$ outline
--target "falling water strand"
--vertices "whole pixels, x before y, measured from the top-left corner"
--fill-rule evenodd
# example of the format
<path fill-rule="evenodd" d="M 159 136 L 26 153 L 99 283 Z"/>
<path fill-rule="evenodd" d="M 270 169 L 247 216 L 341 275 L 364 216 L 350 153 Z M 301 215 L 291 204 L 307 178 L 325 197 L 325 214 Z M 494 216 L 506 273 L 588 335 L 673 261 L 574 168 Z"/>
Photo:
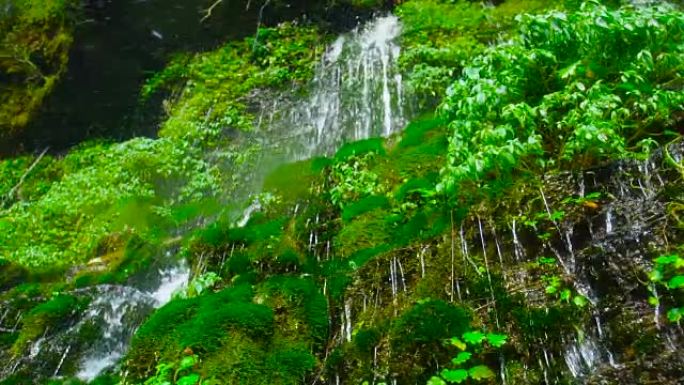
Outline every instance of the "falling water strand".
<path fill-rule="evenodd" d="M 478 224 L 484 261 L 486 270 L 489 288 L 493 309 L 494 309 L 495 321 L 497 328 L 500 328 L 498 313 L 496 309 L 496 299 L 494 293 L 488 261 L 487 256 L 486 246 L 481 218 L 478 215 Z"/>
<path fill-rule="evenodd" d="M 408 291 L 407 290 L 404 272 L 403 267 L 400 260 L 398 259 L 396 259 L 399 270 L 399 271 L 401 278 L 402 287 L 404 292 Z"/>
<path fill-rule="evenodd" d="M 297 160 L 333 152 L 346 142 L 391 134 L 402 128 L 406 120 L 403 106 L 402 79 L 396 65 L 401 51 L 397 41 L 401 31 L 399 20 L 395 15 L 380 17 L 348 34 L 342 35 L 328 48 L 317 66 L 313 80 L 306 91 L 309 96 L 305 98 L 298 97 L 302 92 L 287 91 L 274 97 L 280 101 L 275 108 L 269 99 L 262 102 L 258 116 L 268 116 L 267 120 L 260 117 L 255 123 L 260 125 L 257 130 L 264 135 L 263 140 L 267 145 L 281 149 L 286 160 Z"/>
<path fill-rule="evenodd" d="M 519 240 L 516 227 L 516 221 L 517 220 L 513 219 L 511 228 L 512 230 L 513 241 L 514 247 L 514 252 L 516 259 L 517 262 L 520 262 L 525 256 L 525 252 L 523 247 Z"/>

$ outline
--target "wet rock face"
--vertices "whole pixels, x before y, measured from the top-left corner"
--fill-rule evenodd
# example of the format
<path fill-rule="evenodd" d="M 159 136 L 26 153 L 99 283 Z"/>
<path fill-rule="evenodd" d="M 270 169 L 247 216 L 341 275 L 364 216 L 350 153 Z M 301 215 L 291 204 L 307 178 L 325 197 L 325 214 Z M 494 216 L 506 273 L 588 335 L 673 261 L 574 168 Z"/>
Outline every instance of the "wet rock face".
<path fill-rule="evenodd" d="M 572 189 L 581 196 L 596 192 L 602 193 L 599 206 L 559 225 L 567 240 L 562 253 L 571 262 L 570 270 L 575 287 L 582 288 L 593 303 L 592 316 L 583 331 L 586 339 L 593 338 L 593 354 L 581 356 L 577 364 L 583 369 L 576 373 L 578 382 L 592 384 L 640 384 L 649 383 L 670 384 L 681 383 L 684 373 L 684 355 L 680 349 L 684 342 L 681 327 L 668 322 L 661 311 L 649 304 L 649 273 L 654 258 L 672 251 L 682 240 L 682 234 L 668 213 L 668 206 L 673 199 L 672 191 L 682 191 L 684 184 L 680 174 L 665 164 L 664 155 L 661 150 L 645 161 L 622 161 L 605 168 L 585 172 L 566 179 L 560 184 Z M 668 149 L 676 159 L 681 157 L 682 146 L 672 147 Z"/>
<path fill-rule="evenodd" d="M 343 351 L 353 351 L 354 335 L 365 332 L 368 325 L 390 325 L 421 298 L 438 296 L 453 303 L 465 302 L 487 326 L 496 325 L 511 336 L 511 343 L 502 356 L 491 354 L 488 364 L 507 376 L 507 384 L 680 384 L 684 377 L 683 331 L 665 318 L 665 311 L 650 304 L 649 274 L 655 257 L 672 252 L 683 240 L 681 232 L 667 209 L 674 200 L 679 199 L 684 188 L 681 175 L 664 161 L 662 152 L 657 152 L 646 161 L 627 160 L 580 173 L 569 173 L 547 177 L 541 187 L 527 192 L 520 205 L 495 214 L 482 213 L 456 223 L 452 233 L 415 248 L 381 254 L 360 270 L 337 310 L 338 344 Z M 410 372 L 416 379 L 434 364 L 427 359 L 401 360 L 389 346 L 402 336 L 384 334 L 379 326 L 377 343 L 369 349 L 373 354 L 372 365 L 361 356 L 348 358 L 331 377 L 352 383 L 362 377 L 364 369 L 404 384 Z M 676 161 L 681 160 L 682 146 L 672 146 L 668 149 Z M 432 349 L 433 358 L 445 353 L 439 346 Z M 557 289 L 549 289 L 551 275 L 557 278 Z M 557 210 L 565 213 L 554 220 L 548 220 Z M 570 293 L 567 301 L 559 294 L 566 289 Z M 404 363 L 401 372 L 392 367 L 398 362 Z M 528 220 L 538 213 L 536 222 Z M 528 224 L 519 213 L 525 213 Z"/>

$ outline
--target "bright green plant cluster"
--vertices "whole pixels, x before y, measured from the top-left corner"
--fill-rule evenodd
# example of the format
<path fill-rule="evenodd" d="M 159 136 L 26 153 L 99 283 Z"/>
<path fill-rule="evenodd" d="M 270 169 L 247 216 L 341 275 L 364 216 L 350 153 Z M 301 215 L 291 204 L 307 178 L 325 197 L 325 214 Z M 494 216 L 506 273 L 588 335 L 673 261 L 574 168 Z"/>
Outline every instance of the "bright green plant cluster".
<path fill-rule="evenodd" d="M 201 200 L 214 194 L 218 184 L 217 171 L 202 160 L 202 151 L 198 148 L 181 146 L 169 139 L 154 140 L 139 138 L 118 144 L 93 144 L 74 150 L 58 162 L 61 175 L 38 195 L 28 195 L 26 200 L 16 202 L 0 213 L 0 255 L 26 266 L 54 268 L 81 262 L 94 255 L 101 241 L 114 232 L 124 235 L 134 233 L 142 234 L 171 220 L 169 206 Z"/>
<path fill-rule="evenodd" d="M 433 106 L 441 100 L 447 87 L 455 80 L 471 58 L 483 51 L 502 34 L 507 33 L 514 24 L 515 15 L 523 13 L 531 13 L 561 5 L 563 1 L 517 0 L 509 0 L 496 7 L 487 6 L 479 2 L 434 0 L 415 0 L 405 2 L 398 7 L 397 12 L 405 26 L 402 35 L 403 51 L 400 60 L 400 66 L 407 75 L 407 82 L 422 108 Z"/>
<path fill-rule="evenodd" d="M 155 375 L 146 380 L 142 385 L 195 385 L 199 383 L 203 384 L 209 384 L 209 381 L 200 382 L 200 375 L 194 372 L 193 369 L 199 362 L 199 357 L 196 355 L 189 355 L 185 356 L 177 362 L 171 363 L 161 363 L 157 365 Z"/>
<path fill-rule="evenodd" d="M 665 292 L 673 297 L 674 304 L 671 308 L 667 309 L 667 317 L 669 321 L 679 323 L 684 316 L 684 258 L 677 254 L 663 255 L 654 260 L 654 266 L 649 276 L 652 285 L 665 289 Z M 652 287 L 651 291 L 655 295 L 649 298 L 649 302 L 655 306 L 661 306 L 660 296 L 656 295 L 657 291 Z"/>
<path fill-rule="evenodd" d="M 440 108 L 453 130 L 446 167 L 442 171 L 441 191 L 460 199 L 465 196 L 499 193 L 516 174 L 554 165 L 579 168 L 640 151 L 653 142 L 652 136 L 662 135 L 675 124 L 675 114 L 684 106 L 684 95 L 679 84 L 683 67 L 684 15 L 672 7 L 663 6 L 610 10 L 594 2 L 587 2 L 579 11 L 520 17 L 519 33 L 512 40 L 488 49 L 465 68 L 462 77 L 450 87 L 447 97 Z"/>
<path fill-rule="evenodd" d="M 160 132 L 162 136 L 193 138 L 203 137 L 206 130 L 213 131 L 233 128 L 251 130 L 252 118 L 248 111 L 250 92 L 259 89 L 271 89 L 301 82 L 310 78 L 323 46 L 322 34 L 315 28 L 291 23 L 285 23 L 273 28 L 261 28 L 256 36 L 237 42 L 231 42 L 216 50 L 191 56 L 183 55 L 176 57 L 166 68 L 149 79 L 142 91 L 143 100 L 162 89 L 172 93 L 180 86 L 183 91 L 178 99 L 165 104 L 169 115 Z"/>
<path fill-rule="evenodd" d="M 470 379 L 477 381 L 481 381 L 495 377 L 495 373 L 487 366 L 482 364 L 470 366 L 469 362 L 473 359 L 474 354 L 482 353 L 486 349 L 500 348 L 506 343 L 508 336 L 504 334 L 488 333 L 484 333 L 480 331 L 470 331 L 463 334 L 462 338 L 454 337 L 449 340 L 449 344 L 454 346 L 461 351 L 451 360 L 452 368 L 446 368 L 441 371 L 438 376 L 431 377 L 427 384 L 430 385 L 444 385 L 454 383 L 460 384 Z"/>
<path fill-rule="evenodd" d="M 336 206 L 343 207 L 350 202 L 375 194 L 382 193 L 382 186 L 380 185 L 378 175 L 369 170 L 368 164 L 372 161 L 375 153 L 368 153 L 362 156 L 353 156 L 343 162 L 339 162 L 333 165 L 331 172 L 331 178 L 334 184 L 330 192 L 331 200 Z"/>

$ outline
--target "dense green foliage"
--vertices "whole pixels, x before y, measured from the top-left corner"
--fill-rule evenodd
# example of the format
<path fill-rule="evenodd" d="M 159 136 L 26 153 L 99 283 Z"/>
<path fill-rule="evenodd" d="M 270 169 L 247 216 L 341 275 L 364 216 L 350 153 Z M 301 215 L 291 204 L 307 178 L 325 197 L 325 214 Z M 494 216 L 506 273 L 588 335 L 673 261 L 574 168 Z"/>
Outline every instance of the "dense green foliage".
<path fill-rule="evenodd" d="M 683 68 L 682 41 L 684 37 L 684 16 L 668 7 L 633 12 L 629 10 L 610 11 L 604 7 L 588 3 L 580 11 L 568 14 L 557 12 L 535 17 L 523 17 L 519 35 L 511 41 L 492 48 L 472 62 L 464 71 L 464 76 L 449 89 L 448 97 L 440 108 L 447 117 L 454 132 L 451 139 L 447 165 L 442 174 L 441 189 L 463 201 L 482 193 L 500 191 L 518 171 L 533 172 L 545 167 L 562 166 L 586 167 L 608 159 L 625 156 L 628 151 L 637 152 L 648 146 L 675 124 L 675 113 L 682 110 L 684 93 L 672 83 L 681 78 Z"/>
<path fill-rule="evenodd" d="M 174 59 L 166 69 L 152 77 L 143 88 L 142 97 L 147 98 L 152 94 L 161 90 L 173 91 L 175 87 L 182 86 L 182 94 L 168 106 L 168 116 L 159 134 L 167 137 L 197 140 L 216 140 L 223 129 L 250 129 L 253 121 L 247 111 L 250 93 L 283 86 L 309 79 L 312 74 L 314 64 L 322 52 L 316 47 L 322 47 L 322 36 L 316 28 L 286 23 L 274 28 L 261 28 L 256 36 L 240 42 L 231 42 L 217 50 L 192 56 L 183 55 Z"/>
<path fill-rule="evenodd" d="M 260 30 L 257 36 L 204 53 L 180 56 L 148 81 L 141 94 L 141 103 L 157 92 L 167 92 L 167 115 L 158 138 L 82 145 L 63 157 L 21 158 L 0 162 L 2 205 L 0 213 L 0 299 L 12 299 L 26 315 L 18 329 L 0 340 L 0 351 L 20 353 L 49 327 L 67 327 L 83 305 L 79 297 L 56 293 L 103 283 L 118 283 L 143 270 L 170 245 L 191 264 L 194 274 L 188 289 L 154 312 L 137 330 L 121 368 L 121 384 L 197 384 L 408 383 L 492 383 L 503 373 L 508 384 L 544 383 L 546 376 L 573 383 L 561 355 L 585 340 L 585 325 L 598 323 L 599 302 L 579 279 L 605 280 L 603 272 L 623 268 L 603 261 L 614 245 L 601 207 L 619 199 L 602 190 L 599 167 L 616 160 L 642 157 L 679 134 L 684 98 L 681 79 L 684 68 L 684 16 L 672 6 L 609 8 L 597 2 L 506 1 L 496 7 L 464 1 L 407 0 L 396 8 L 404 23 L 402 66 L 421 113 L 399 134 L 344 144 L 334 155 L 282 165 L 265 178 L 256 211 L 239 224 L 233 218 L 242 176 L 260 149 L 231 139 L 252 128 L 251 108 L 257 97 L 308 80 L 325 39 L 315 27 L 293 23 Z M 656 359 L 660 310 L 676 325 L 682 318 L 682 258 L 668 246 L 680 238 L 648 240 L 648 253 L 669 253 L 654 260 L 650 275 L 636 256 L 627 268 L 632 291 L 655 306 L 655 317 L 620 308 L 610 322 L 615 344 L 624 351 L 624 368 L 636 368 L 641 383 L 681 377 L 681 367 L 662 370 Z M 595 183 L 578 193 L 569 178 L 590 167 Z M 670 156 L 670 166 L 675 190 L 681 186 L 679 157 Z M 671 198 L 649 196 L 641 180 L 630 180 L 630 187 L 650 200 Z M 68 283 L 43 272 L 51 268 L 69 272 Z M 588 264 L 574 270 L 570 264 L 593 258 Z M 664 214 L 656 210 L 644 228 Z M 540 348 L 554 359 L 541 362 Z M 612 289 L 593 282 L 610 297 Z M 604 247 L 585 246 L 598 238 Z M 681 362 L 664 353 L 659 359 Z"/>
<path fill-rule="evenodd" d="M 212 208 L 207 199 L 222 192 L 227 195 L 240 180 L 238 174 L 229 172 L 236 165 L 250 160 L 249 149 L 234 149 L 225 143 L 227 131 L 247 128 L 250 120 L 244 99 L 250 91 L 279 86 L 307 78 L 318 55 L 310 47 L 318 43 L 319 35 L 312 29 L 286 24 L 276 28 L 260 30 L 261 37 L 252 55 L 253 39 L 227 45 L 217 51 L 173 62 L 168 69 L 151 80 L 144 94 L 176 81 L 185 81 L 180 85 L 189 84 L 180 99 L 175 102 L 159 139 L 136 138 L 122 143 L 90 143 L 79 146 L 62 159 L 26 157 L 1 161 L 3 207 L 0 213 L 0 255 L 24 265 L 42 268 L 68 266 L 121 249 L 132 234 L 141 235 L 151 242 L 160 242 L 167 231 Z M 209 120 L 205 118 L 207 111 L 214 111 Z M 177 68 L 182 68 L 184 72 L 177 74 Z"/>

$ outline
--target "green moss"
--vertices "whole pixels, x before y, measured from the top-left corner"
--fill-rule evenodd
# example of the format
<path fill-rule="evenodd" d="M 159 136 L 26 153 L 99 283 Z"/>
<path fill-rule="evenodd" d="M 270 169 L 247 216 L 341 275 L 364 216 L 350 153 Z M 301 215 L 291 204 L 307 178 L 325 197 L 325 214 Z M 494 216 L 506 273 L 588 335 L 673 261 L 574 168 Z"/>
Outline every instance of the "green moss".
<path fill-rule="evenodd" d="M 326 299 L 312 279 L 306 278 L 298 278 L 282 276 L 278 276 L 270 278 L 265 284 L 270 293 L 281 293 L 288 299 L 289 307 L 294 309 L 301 318 L 307 323 L 310 337 L 316 343 L 321 344 L 328 339 L 328 304 Z"/>
<path fill-rule="evenodd" d="M 3 11 L 0 15 L 0 45 L 4 53 L 0 56 L 0 87 L 3 91 L 0 95 L 0 140 L 8 140 L 26 126 L 66 69 L 69 49 L 72 43 L 72 30 L 76 20 L 75 13 L 79 3 L 74 0 L 47 0 L 43 1 L 33 0 L 1 0 L 0 7 Z"/>
<path fill-rule="evenodd" d="M 378 330 L 374 328 L 363 328 L 365 329 L 358 330 L 355 335 L 353 341 L 355 346 L 358 351 L 364 354 L 368 355 L 372 354 L 374 349 L 378 344 L 382 337 L 382 333 Z"/>
<path fill-rule="evenodd" d="M 0 258 L 0 292 L 7 290 L 15 286 L 28 279 L 29 273 L 26 269 L 11 262 Z"/>
<path fill-rule="evenodd" d="M 251 261 L 248 255 L 243 253 L 236 253 L 228 259 L 228 270 L 230 274 L 237 275 L 244 274 L 248 272 L 252 269 Z"/>
<path fill-rule="evenodd" d="M 390 334 L 392 346 L 399 351 L 407 351 L 421 345 L 424 349 L 429 345 L 435 346 L 440 345 L 443 340 L 455 336 L 459 336 L 470 329 L 470 317 L 467 311 L 460 307 L 455 306 L 439 300 L 430 300 L 417 304 L 399 317 L 390 329 Z"/>
<path fill-rule="evenodd" d="M 313 170 L 312 161 L 304 161 L 282 165 L 275 170 L 264 180 L 264 190 L 276 195 L 288 203 L 294 202 L 297 200 L 303 199 L 309 195 L 308 192 L 311 186 L 313 179 L 316 175 Z"/>
<path fill-rule="evenodd" d="M 313 370 L 316 364 L 316 358 L 307 350 L 295 348 L 278 349 L 271 353 L 267 359 L 267 365 L 270 375 L 274 376 L 274 383 L 286 383 L 294 380 L 300 382 L 295 379 L 300 379 Z M 281 379 L 279 382 L 277 378 Z"/>
<path fill-rule="evenodd" d="M 156 362 L 160 359 L 169 361 L 174 359 L 182 350 L 189 347 L 198 352 L 209 353 L 219 350 L 235 331 L 260 341 L 268 340 L 273 331 L 274 314 L 267 306 L 251 303 L 254 292 L 249 284 L 226 288 L 216 293 L 188 299 L 174 299 L 156 312 L 139 328 L 134 337 L 126 360 L 127 366 L 137 376 L 149 375 Z"/>
<path fill-rule="evenodd" d="M 235 328 L 255 339 L 267 339 L 273 333 L 274 319 L 273 311 L 266 306 L 257 304 L 238 302 L 231 302 L 217 308 L 209 309 L 203 307 L 192 319 L 179 325 L 175 331 L 179 337 L 180 346 L 187 347 L 202 351 L 211 351 L 217 349 L 220 345 L 222 340 L 228 336 L 230 331 Z"/>
<path fill-rule="evenodd" d="M 385 211 L 378 209 L 359 216 L 343 227 L 340 231 L 335 239 L 336 250 L 343 256 L 350 256 L 361 250 L 373 248 L 389 242 L 390 240 L 389 231 L 389 227 L 386 219 L 388 215 Z"/>
<path fill-rule="evenodd" d="M 38 305 L 28 312 L 22 322 L 22 326 L 19 334 L 12 348 L 16 354 L 20 354 L 28 344 L 38 338 L 48 329 L 55 330 L 69 322 L 78 310 L 82 307 L 82 303 L 76 297 L 69 295 L 57 295 L 48 301 Z"/>
<path fill-rule="evenodd" d="M 384 142 L 382 138 L 369 138 L 371 139 L 361 140 L 345 144 L 335 153 L 335 160 L 338 162 L 343 162 L 354 156 L 359 157 L 371 153 L 382 155 L 386 153 L 384 146 Z"/>
<path fill-rule="evenodd" d="M 377 209 L 387 209 L 390 205 L 388 198 L 384 196 L 372 195 L 367 197 L 366 197 L 357 202 L 347 205 L 344 209 L 341 216 L 344 221 L 349 221 L 363 214 L 371 211 Z"/>

